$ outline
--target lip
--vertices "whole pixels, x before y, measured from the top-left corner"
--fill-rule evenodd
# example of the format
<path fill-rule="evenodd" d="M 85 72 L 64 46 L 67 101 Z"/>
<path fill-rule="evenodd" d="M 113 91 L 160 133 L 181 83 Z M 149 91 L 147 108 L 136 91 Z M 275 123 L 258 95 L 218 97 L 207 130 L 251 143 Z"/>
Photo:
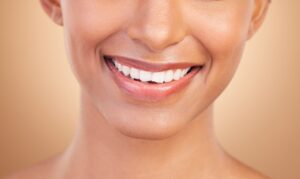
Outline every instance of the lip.
<path fill-rule="evenodd" d="M 193 67 L 191 71 L 179 80 L 161 84 L 155 83 L 146 83 L 134 80 L 130 78 L 125 76 L 120 72 L 116 69 L 111 59 L 103 58 L 108 68 L 110 69 L 111 75 L 114 81 L 121 90 L 131 97 L 140 101 L 151 102 L 157 102 L 163 100 L 171 95 L 183 90 L 190 83 L 193 78 L 201 69 L 206 66 L 193 63 L 167 63 L 163 64 L 151 63 L 119 56 L 108 56 L 122 64 L 139 69 L 153 72 L 169 70 L 170 69 L 181 69 L 189 67 Z"/>
<path fill-rule="evenodd" d="M 133 67 L 139 69 L 147 71 L 156 72 L 168 70 L 173 69 L 182 69 L 194 66 L 200 66 L 199 64 L 193 63 L 154 63 L 149 63 L 144 61 L 133 59 L 123 57 L 119 56 L 111 56 L 109 57 L 113 57 L 115 61 L 116 61 L 127 66 Z"/>

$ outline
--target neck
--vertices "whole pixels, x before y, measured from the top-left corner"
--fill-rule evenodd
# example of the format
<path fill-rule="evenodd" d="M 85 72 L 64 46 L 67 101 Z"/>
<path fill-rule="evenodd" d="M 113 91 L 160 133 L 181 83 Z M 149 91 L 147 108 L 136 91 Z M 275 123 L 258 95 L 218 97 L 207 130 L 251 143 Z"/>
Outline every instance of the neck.
<path fill-rule="evenodd" d="M 183 130 L 172 136 L 162 140 L 149 140 L 137 139 L 125 136 L 111 127 L 105 120 L 90 100 L 89 98 L 82 95 L 81 100 L 81 113 L 80 124 L 74 139 L 70 146 L 63 155 L 61 164 L 64 169 L 64 178 L 71 178 L 76 179 L 87 178 L 91 179 L 98 178 L 141 178 L 145 179 L 156 178 L 191 178 L 195 177 L 200 178 L 204 178 L 208 175 L 211 177 L 212 172 L 216 172 L 222 164 L 223 153 L 216 141 L 213 130 L 212 119 L 212 107 L 210 107 L 195 119 L 187 124 Z"/>

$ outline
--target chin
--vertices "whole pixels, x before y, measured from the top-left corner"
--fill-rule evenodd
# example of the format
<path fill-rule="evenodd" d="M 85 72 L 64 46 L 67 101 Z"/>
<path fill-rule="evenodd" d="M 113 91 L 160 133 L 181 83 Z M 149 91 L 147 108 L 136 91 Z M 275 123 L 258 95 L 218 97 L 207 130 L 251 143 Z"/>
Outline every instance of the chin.
<path fill-rule="evenodd" d="M 110 125 L 116 130 L 123 135 L 132 138 L 148 140 L 161 140 L 174 136 L 184 128 L 186 124 L 184 121 L 180 121 L 180 120 L 173 117 L 167 118 L 163 118 L 160 116 L 155 118 L 154 116 L 150 117 L 148 116 L 141 119 L 137 119 L 131 118 L 131 120 L 126 119 L 122 118 L 117 118 L 117 120 L 113 120 L 109 121 Z"/>
<path fill-rule="evenodd" d="M 166 139 L 175 135 L 179 132 L 179 131 L 175 129 L 171 129 L 159 128 L 154 130 L 152 129 L 147 128 L 145 129 L 139 129 L 127 127 L 120 128 L 120 127 L 116 129 L 123 135 L 132 138 L 146 140 L 161 140 Z"/>

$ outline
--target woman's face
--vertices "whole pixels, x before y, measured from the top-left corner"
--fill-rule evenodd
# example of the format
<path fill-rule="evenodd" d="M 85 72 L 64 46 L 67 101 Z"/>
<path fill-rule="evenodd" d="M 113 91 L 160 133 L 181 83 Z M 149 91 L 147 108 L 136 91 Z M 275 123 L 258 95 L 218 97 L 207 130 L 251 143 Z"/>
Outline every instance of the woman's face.
<path fill-rule="evenodd" d="M 73 71 L 80 84 L 83 93 L 91 99 L 94 106 L 108 123 L 123 134 L 133 137 L 159 139 L 172 135 L 184 128 L 187 124 L 194 120 L 200 119 L 231 80 L 240 60 L 245 43 L 253 30 L 253 21 L 257 5 L 255 0 L 101 0 L 62 0 L 56 2 L 61 8 L 63 25 L 65 32 L 67 50 Z M 121 67 L 112 63 L 122 64 Z"/>

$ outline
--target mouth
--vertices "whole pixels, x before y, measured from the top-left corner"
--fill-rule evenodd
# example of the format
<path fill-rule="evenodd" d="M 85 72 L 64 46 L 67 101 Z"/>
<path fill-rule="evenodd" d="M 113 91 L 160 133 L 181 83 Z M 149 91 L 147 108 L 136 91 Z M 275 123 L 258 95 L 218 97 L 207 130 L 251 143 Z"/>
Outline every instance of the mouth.
<path fill-rule="evenodd" d="M 131 59 L 123 57 L 117 56 L 112 56 L 104 55 L 103 58 L 108 68 L 111 71 L 112 77 L 115 82 L 120 88 L 124 92 L 131 97 L 138 100 L 148 102 L 157 102 L 162 100 L 173 94 L 177 93 L 183 89 L 188 86 L 188 85 L 195 75 L 204 69 L 205 64 L 184 63 L 169 63 L 165 64 L 157 63 L 150 63 L 139 60 Z"/>

